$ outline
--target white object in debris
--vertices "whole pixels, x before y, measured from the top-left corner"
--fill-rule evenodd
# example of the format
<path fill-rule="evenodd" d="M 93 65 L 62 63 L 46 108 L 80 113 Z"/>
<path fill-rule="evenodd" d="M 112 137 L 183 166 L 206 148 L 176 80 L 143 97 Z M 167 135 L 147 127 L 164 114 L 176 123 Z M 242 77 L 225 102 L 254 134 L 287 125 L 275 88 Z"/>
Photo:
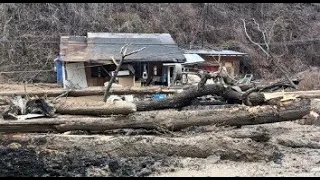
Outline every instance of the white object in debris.
<path fill-rule="evenodd" d="M 179 93 L 183 92 L 183 89 L 179 89 L 178 88 L 177 93 Z"/>
<path fill-rule="evenodd" d="M 85 69 L 84 64 L 83 62 L 77 62 L 73 63 L 67 63 L 65 67 L 66 69 L 67 80 L 70 82 L 68 84 L 65 80 L 65 87 L 67 87 L 71 85 L 71 87 L 76 88 L 84 88 L 88 87 L 88 83 L 87 82 Z"/>
<path fill-rule="evenodd" d="M 241 88 L 237 86 L 231 86 L 232 89 L 237 91 L 238 92 L 242 92 Z"/>
<path fill-rule="evenodd" d="M 188 83 L 192 84 L 200 82 L 201 78 L 197 75 L 192 74 L 188 74 L 187 79 L 188 77 Z"/>
<path fill-rule="evenodd" d="M 123 100 L 120 96 L 114 95 L 110 95 L 107 100 L 107 102 L 112 103 L 116 101 L 123 101 Z"/>
<path fill-rule="evenodd" d="M 113 83 L 111 87 L 112 88 L 122 88 L 123 86 L 119 84 Z M 106 88 L 108 85 L 109 81 L 107 82 L 105 82 L 104 85 Z"/>
<path fill-rule="evenodd" d="M 35 118 L 42 117 L 46 116 L 42 114 L 27 114 L 25 115 L 20 115 L 16 116 L 17 118 L 17 120 L 23 120 Z"/>
<path fill-rule="evenodd" d="M 21 114 L 26 114 L 26 106 L 27 100 L 22 98 L 21 96 L 15 96 L 12 100 L 13 105 L 14 105 L 20 108 L 21 112 Z"/>
<path fill-rule="evenodd" d="M 214 79 L 208 79 L 206 82 L 206 84 L 214 84 L 216 83 L 212 80 Z"/>
<path fill-rule="evenodd" d="M 124 95 L 124 97 L 125 101 L 129 102 L 133 102 L 134 100 L 134 99 L 133 95 Z"/>
<path fill-rule="evenodd" d="M 118 76 L 126 76 L 130 75 L 130 74 L 129 70 L 125 70 L 121 71 L 118 71 L 117 77 Z M 115 71 L 110 72 L 112 73 L 112 76 L 114 76 L 114 73 Z"/>

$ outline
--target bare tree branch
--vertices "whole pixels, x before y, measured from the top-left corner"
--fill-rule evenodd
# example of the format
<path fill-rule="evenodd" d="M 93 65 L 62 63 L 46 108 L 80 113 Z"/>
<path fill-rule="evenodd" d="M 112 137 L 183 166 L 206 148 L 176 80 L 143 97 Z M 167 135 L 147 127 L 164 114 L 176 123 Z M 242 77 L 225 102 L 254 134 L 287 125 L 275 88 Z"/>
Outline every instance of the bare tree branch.
<path fill-rule="evenodd" d="M 265 34 L 265 30 L 264 32 L 260 27 L 259 22 L 258 24 L 254 18 L 253 17 L 253 22 L 256 24 L 257 28 L 262 34 L 265 44 L 267 48 L 268 53 L 270 50 L 269 45 Z"/>
<path fill-rule="evenodd" d="M 115 70 L 113 75 L 110 80 L 105 91 L 104 96 L 104 102 L 106 102 L 109 95 L 109 92 L 114 81 L 117 76 L 118 73 L 120 69 L 125 58 L 126 57 L 128 56 L 139 52 L 146 48 L 147 47 L 140 48 L 142 49 L 135 50 L 127 54 L 126 55 L 127 48 L 129 45 L 130 44 L 126 44 L 123 46 L 122 47 L 120 51 L 122 57 L 119 63 L 120 64 L 116 64 L 117 66 L 116 70 Z M 113 57 L 112 56 L 113 61 L 115 61 Z"/>
<path fill-rule="evenodd" d="M 268 34 L 269 38 L 268 41 L 268 43 L 269 45 L 274 34 L 274 26 L 275 26 L 277 21 L 283 17 L 281 16 L 279 16 L 273 23 L 272 27 L 270 29 Z"/>
<path fill-rule="evenodd" d="M 289 81 L 290 85 L 296 89 L 297 89 L 297 87 L 290 78 L 288 74 L 289 73 L 285 71 L 284 68 L 281 67 L 277 61 L 276 63 L 274 56 L 270 53 L 270 49 L 265 50 L 261 45 L 256 42 L 254 42 L 247 32 L 245 20 L 244 19 L 240 19 L 243 21 L 244 29 L 246 35 L 250 42 L 251 42 L 259 47 L 267 56 L 267 58 L 271 60 L 271 64 L 272 63 L 284 74 L 285 78 Z M 261 31 L 259 24 L 254 21 L 257 26 L 258 26 L 258 30 L 262 33 L 263 37 L 265 34 Z M 267 44 L 265 36 L 264 38 L 265 42 L 265 44 Z M 278 57 L 276 60 L 279 61 Z"/>
<path fill-rule="evenodd" d="M 125 45 L 121 47 L 120 52 L 121 56 L 122 55 L 124 54 L 124 50 L 128 47 L 126 46 L 129 46 L 129 44 L 125 44 Z"/>
<path fill-rule="evenodd" d="M 124 57 L 131 56 L 129 55 L 135 54 L 141 51 L 147 47 L 142 47 L 144 48 L 141 48 L 137 50 L 131 52 L 127 54 L 124 54 Z"/>
<path fill-rule="evenodd" d="M 241 19 L 243 22 L 244 29 L 246 37 L 250 40 L 249 41 L 258 46 L 267 56 L 268 57 L 270 57 L 270 54 L 258 43 L 252 40 L 252 39 L 247 32 L 246 24 L 244 19 Z"/>
<path fill-rule="evenodd" d="M 119 62 L 118 64 L 114 58 L 114 56 L 111 56 L 111 58 L 113 62 L 116 66 L 119 66 Z"/>

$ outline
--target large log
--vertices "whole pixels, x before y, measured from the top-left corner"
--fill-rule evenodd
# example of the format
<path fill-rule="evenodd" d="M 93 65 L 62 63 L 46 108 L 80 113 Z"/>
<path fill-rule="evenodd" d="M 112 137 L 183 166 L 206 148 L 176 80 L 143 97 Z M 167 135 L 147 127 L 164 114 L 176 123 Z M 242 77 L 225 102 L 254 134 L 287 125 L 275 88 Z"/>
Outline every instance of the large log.
<path fill-rule="evenodd" d="M 83 135 L 39 134 L 17 134 L 15 135 L 0 135 L 0 139 L 3 145 L 14 143 L 17 143 L 23 145 L 28 143 L 28 148 L 35 148 L 38 152 L 42 152 L 46 151 L 47 156 L 51 152 L 61 152 L 65 154 L 75 155 L 84 155 L 87 157 L 95 158 L 104 157 L 128 157 L 151 156 L 173 156 L 192 157 L 205 158 L 212 155 L 220 156 L 221 159 L 225 159 L 239 161 L 252 161 L 261 160 L 270 161 L 279 159 L 282 156 L 277 147 L 271 144 L 253 141 L 247 138 L 234 138 L 213 134 L 200 135 L 191 137 L 168 137 L 146 136 L 112 136 L 90 135 Z M 79 159 L 83 157 L 75 157 Z"/>
<path fill-rule="evenodd" d="M 175 108 L 181 108 L 185 106 L 187 106 L 191 104 L 195 98 L 207 95 L 216 95 L 226 97 L 230 99 L 241 99 L 241 94 L 234 91 L 229 88 L 228 87 L 221 84 L 208 84 L 210 85 L 205 85 L 200 88 L 196 85 L 191 87 L 188 89 L 174 95 L 165 99 L 160 99 L 148 101 L 142 101 L 136 102 L 138 112 L 139 111 L 146 111 L 162 109 Z"/>
<path fill-rule="evenodd" d="M 104 115 L 110 115 L 117 114 L 117 115 L 121 114 L 126 115 L 131 113 L 136 112 L 136 105 L 132 103 L 128 102 L 122 101 L 107 102 L 99 101 L 92 103 L 87 102 L 83 101 L 72 102 L 65 100 L 59 102 L 55 104 L 56 112 L 60 114 L 79 115 L 93 115 L 97 116 Z"/>
<path fill-rule="evenodd" d="M 144 128 L 142 129 L 175 130 L 180 130 L 188 127 L 195 126 L 217 125 L 218 126 L 237 126 L 261 124 L 295 120 L 300 119 L 309 113 L 310 113 L 310 100 L 305 99 L 297 102 L 291 102 L 282 106 L 260 106 L 252 107 L 244 106 L 232 108 L 205 110 L 182 111 L 174 110 L 149 111 L 137 112 L 125 116 L 103 117 L 64 116 L 59 116 L 56 118 L 45 118 L 33 119 L 22 121 L 17 120 L 0 121 L 0 132 L 43 132 L 54 131 L 63 132 L 75 130 L 80 130 L 97 131 L 102 132 L 106 130 L 120 129 L 125 128 L 137 129 Z"/>
<path fill-rule="evenodd" d="M 62 94 L 66 94 L 66 96 L 75 96 L 73 97 L 82 96 L 83 96 L 103 95 L 106 88 L 102 87 L 88 87 L 90 88 L 80 89 L 69 90 L 67 89 L 55 89 L 49 90 L 25 91 L 4 91 L 0 92 L 0 96 L 16 96 L 18 95 L 23 96 L 27 95 L 32 96 L 41 96 L 54 97 L 58 96 Z M 125 88 L 111 88 L 110 93 L 113 94 L 117 95 L 134 94 L 153 94 L 157 93 L 172 94 L 177 92 L 177 90 L 176 89 L 172 89 L 156 87 L 146 87 L 142 88 L 134 87 L 127 87 Z"/>
<path fill-rule="evenodd" d="M 182 108 L 186 106 L 191 105 L 197 97 L 208 95 L 214 95 L 223 97 L 229 104 L 235 104 L 233 103 L 241 104 L 243 103 L 247 105 L 252 106 L 267 104 L 276 104 L 282 97 L 282 100 L 287 100 L 299 98 L 315 98 L 320 97 L 320 90 L 306 91 L 280 92 L 262 92 L 265 90 L 283 86 L 288 86 L 288 84 L 275 83 L 271 85 L 263 86 L 256 88 L 252 88 L 244 92 L 239 92 L 235 90 L 231 86 L 220 84 L 213 84 L 197 86 L 192 86 L 179 93 L 173 95 L 165 99 L 159 99 L 148 101 L 144 101 L 136 102 L 137 106 L 137 111 L 158 110 L 162 109 L 177 108 Z M 274 102 L 269 100 L 275 99 L 278 101 Z"/>

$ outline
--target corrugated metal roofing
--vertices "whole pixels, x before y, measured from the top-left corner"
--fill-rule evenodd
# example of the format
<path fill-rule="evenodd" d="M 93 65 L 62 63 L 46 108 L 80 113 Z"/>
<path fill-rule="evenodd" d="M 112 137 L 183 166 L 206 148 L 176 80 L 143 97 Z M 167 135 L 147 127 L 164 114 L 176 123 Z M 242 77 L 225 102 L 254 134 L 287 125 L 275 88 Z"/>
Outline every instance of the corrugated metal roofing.
<path fill-rule="evenodd" d="M 128 56 L 125 60 L 126 62 L 143 61 L 150 61 L 173 62 L 179 62 L 181 63 L 186 61 L 185 57 L 183 56 L 183 52 L 176 44 L 170 34 L 153 34 L 123 33 L 88 33 L 88 37 L 86 39 L 86 48 L 82 50 L 70 51 L 67 52 L 64 61 L 70 62 L 89 61 L 110 61 L 112 56 L 117 60 L 121 60 L 120 50 L 122 46 L 126 44 L 131 44 L 128 46 L 127 53 L 141 48 L 146 47 L 145 49 L 135 54 Z M 84 43 L 83 38 L 77 38 L 79 43 Z M 71 44 L 68 44 L 68 48 L 73 49 L 72 40 Z"/>
<path fill-rule="evenodd" d="M 219 51 L 215 50 L 200 49 L 198 50 L 185 50 L 185 53 L 196 54 L 200 54 L 215 55 L 240 55 L 245 56 L 243 55 L 247 55 L 249 54 L 245 53 L 229 50 L 223 50 Z"/>
<path fill-rule="evenodd" d="M 198 55 L 196 54 L 184 54 L 184 55 L 186 58 L 186 62 L 182 64 L 193 64 L 205 62 L 205 60 Z"/>
<path fill-rule="evenodd" d="M 88 32 L 87 35 L 88 39 L 97 38 L 117 39 L 131 39 L 129 40 L 136 39 L 155 39 L 159 40 L 162 44 L 176 44 L 170 34 L 166 33 L 98 33 Z"/>

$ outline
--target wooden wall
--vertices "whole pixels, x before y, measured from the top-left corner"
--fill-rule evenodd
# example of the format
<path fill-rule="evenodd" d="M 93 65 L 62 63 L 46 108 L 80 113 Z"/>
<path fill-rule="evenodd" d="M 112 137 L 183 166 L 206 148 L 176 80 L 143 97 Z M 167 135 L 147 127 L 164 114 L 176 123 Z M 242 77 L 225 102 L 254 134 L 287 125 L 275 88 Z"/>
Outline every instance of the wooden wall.
<path fill-rule="evenodd" d="M 223 66 L 225 66 L 227 62 L 231 63 L 234 69 L 234 75 L 235 77 L 240 76 L 240 58 L 236 56 L 221 56 L 220 60 Z M 211 64 L 217 64 L 215 60 L 214 59 L 215 57 L 218 61 L 218 56 L 214 57 L 214 58 L 210 56 L 204 55 L 200 55 L 205 61 L 210 63 Z"/>
<path fill-rule="evenodd" d="M 99 77 L 92 77 L 91 74 L 91 66 L 90 68 L 91 64 L 89 63 L 85 63 L 85 70 L 87 81 L 89 87 L 92 86 L 104 86 L 104 83 L 110 80 L 110 78 L 106 77 L 107 78 Z"/>

